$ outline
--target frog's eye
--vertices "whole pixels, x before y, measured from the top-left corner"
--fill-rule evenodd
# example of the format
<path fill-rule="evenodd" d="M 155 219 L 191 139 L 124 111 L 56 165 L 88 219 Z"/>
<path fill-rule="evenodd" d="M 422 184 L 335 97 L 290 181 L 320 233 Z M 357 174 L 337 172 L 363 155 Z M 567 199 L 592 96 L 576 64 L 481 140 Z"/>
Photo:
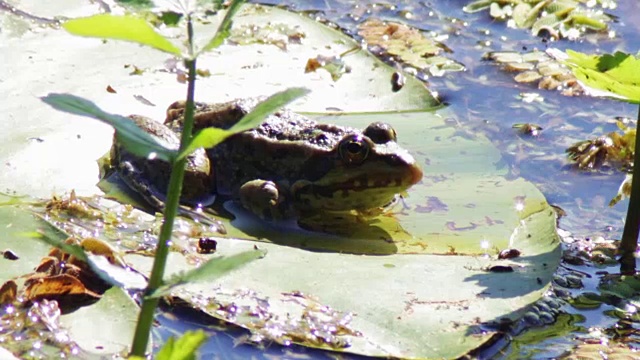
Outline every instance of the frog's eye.
<path fill-rule="evenodd" d="M 368 154 L 372 144 L 368 141 L 362 137 L 358 135 L 349 135 L 342 140 L 339 145 L 339 153 L 342 159 L 346 164 L 351 165 L 357 165 L 363 162 L 366 158 Z"/>
<path fill-rule="evenodd" d="M 390 141 L 396 141 L 397 139 L 396 131 L 389 124 L 380 122 L 376 122 L 371 124 L 364 130 L 363 134 L 368 137 L 376 144 L 382 144 L 386 143 Z"/>

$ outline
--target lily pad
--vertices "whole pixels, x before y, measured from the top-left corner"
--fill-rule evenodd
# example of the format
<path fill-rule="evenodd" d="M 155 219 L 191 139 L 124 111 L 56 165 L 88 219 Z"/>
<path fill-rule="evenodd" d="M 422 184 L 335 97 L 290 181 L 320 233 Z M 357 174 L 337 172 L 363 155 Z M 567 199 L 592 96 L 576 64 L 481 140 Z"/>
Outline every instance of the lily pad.
<path fill-rule="evenodd" d="M 410 113 L 391 119 L 386 115 L 322 117 L 322 121 L 360 126 L 385 118 L 395 127 L 401 144 L 414 154 L 426 173 L 423 181 L 409 190 L 403 205 L 378 218 L 378 222 L 348 237 L 307 232 L 288 224 L 273 224 L 257 220 L 231 203 L 226 206 L 238 216 L 234 221 L 221 217 L 229 235 L 217 238 L 217 253 L 203 257 L 227 255 L 257 247 L 267 251 L 266 256 L 210 284 L 189 284 L 175 291 L 174 295 L 211 315 L 237 324 L 251 330 L 253 340 L 266 340 L 376 356 L 411 358 L 454 358 L 462 356 L 499 334 L 479 325 L 507 318 L 515 321 L 545 291 L 561 255 L 555 229 L 555 214 L 534 186 L 524 181 L 505 179 L 506 169 L 500 168 L 500 153 L 483 137 L 471 137 L 444 122 L 444 110 L 439 113 Z M 186 271 L 194 256 L 171 253 L 169 272 Z M 150 271 L 151 259 L 132 254 L 126 260 L 143 272 Z M 498 251 L 513 247 L 520 251 L 520 257 L 498 260 Z M 313 328 L 334 329 L 314 333 Z"/>
<path fill-rule="evenodd" d="M 25 307 L 4 306 L 0 312 L 4 324 L 0 333 L 3 348 L 19 357 L 24 355 L 52 357 L 79 355 L 83 357 L 108 354 L 125 353 L 131 341 L 139 309 L 135 303 L 123 290 L 115 288 L 106 292 L 96 304 L 62 315 L 56 302 L 41 301 Z M 31 273 L 49 251 L 49 246 L 28 237 L 28 233 L 38 232 L 44 236 L 64 240 L 67 236 L 46 222 L 38 218 L 24 205 L 0 205 L 0 228 L 5 229 L 0 240 L 0 248 L 9 249 L 19 257 L 17 260 L 2 259 L 6 262 L 0 275 L 0 282 L 11 280 L 21 283 L 26 275 Z M 28 317 L 27 321 L 17 321 L 22 317 Z M 3 195 L 0 200 L 11 200 Z M 95 331 L 96 327 L 100 329 L 99 336 Z"/>
<path fill-rule="evenodd" d="M 322 117 L 318 120 L 362 127 L 373 121 L 387 121 L 397 129 L 401 145 L 410 150 L 426 173 L 422 183 L 409 190 L 407 198 L 370 226 L 358 226 L 350 237 L 301 231 L 293 224 L 270 224 L 253 218 L 233 203 L 224 204 L 230 216 L 222 217 L 229 235 L 214 237 L 218 244 L 215 256 L 173 251 L 168 266 L 172 274 L 190 267 L 194 259 L 233 254 L 256 246 L 268 251 L 266 256 L 210 285 L 186 285 L 174 294 L 215 316 L 251 329 L 255 340 L 269 340 L 375 356 L 418 358 L 455 358 L 467 354 L 500 334 L 481 324 L 519 317 L 546 289 L 560 257 L 554 213 L 536 187 L 520 179 L 507 179 L 499 152 L 484 138 L 454 126 L 449 111 L 421 112 Z M 109 149 L 112 132 L 98 124 L 53 111 L 34 98 L 52 91 L 81 93 L 111 112 L 136 113 L 162 119 L 165 105 L 182 96 L 185 89 L 166 73 L 155 69 L 164 57 L 129 44 L 72 38 L 54 29 L 35 34 L 27 33 L 20 39 L 2 39 L 13 55 L 0 74 L 0 89 L 22 89 L 25 93 L 8 99 L 6 129 L 0 137 L 5 144 L 0 153 L 6 171 L 0 173 L 0 187 L 41 197 L 74 188 L 83 194 L 94 194 L 98 171 L 94 161 Z M 198 66 L 211 70 L 211 76 L 198 82 L 199 101 L 221 102 L 232 98 L 269 94 L 291 85 L 307 85 L 315 91 L 293 109 L 310 112 L 391 112 L 432 109 L 437 103 L 423 84 L 412 77 L 395 93 L 390 82 L 395 70 L 383 64 L 344 35 L 307 18 L 278 9 L 251 6 L 236 19 L 235 26 L 283 22 L 287 34 L 300 26 L 302 44 L 291 43 L 288 34 L 286 49 L 260 40 L 245 46 L 227 45 L 199 59 Z M 352 69 L 336 79 L 322 68 L 305 74 L 307 59 L 337 55 Z M 125 259 L 143 272 L 148 271 L 151 258 L 130 254 Z M 132 77 L 122 66 L 133 61 L 138 68 L 153 69 Z M 520 250 L 520 257 L 498 260 L 499 251 L 509 248 Z M 30 62 L 31 72 L 15 76 L 6 69 L 23 68 L 24 62 Z M 132 95 L 140 95 L 148 102 L 138 103 Z M 56 65 L 55 75 L 45 71 Z M 208 31 L 203 24 L 198 33 Z"/>
<path fill-rule="evenodd" d="M 7 94 L 4 120 L 0 140 L 4 145 L 0 151 L 4 166 L 0 176 L 0 190 L 7 189 L 23 194 L 45 197 L 74 188 L 81 195 L 97 193 L 95 160 L 109 150 L 112 133 L 108 126 L 55 111 L 42 105 L 38 98 L 52 92 L 67 92 L 88 98 L 106 111 L 123 115 L 139 114 L 158 119 L 164 118 L 165 106 L 186 96 L 186 86 L 175 81 L 175 75 L 161 65 L 168 58 L 162 53 L 128 43 L 74 37 L 61 30 L 47 29 L 36 32 L 27 32 L 18 37 L 2 33 L 3 52 L 13 54 L 3 58 L 3 66 L 0 70 L 0 91 Z M 392 78 L 396 70 L 384 64 L 345 35 L 310 19 L 281 9 L 252 5 L 243 8 L 234 23 L 234 30 L 253 26 L 280 29 L 290 36 L 290 29 L 297 29 L 305 37 L 287 44 L 287 48 L 259 41 L 246 46 L 229 44 L 221 46 L 216 52 L 206 53 L 198 59 L 198 68 L 211 70 L 211 76 L 198 82 L 197 101 L 222 102 L 237 98 L 272 94 L 285 88 L 304 86 L 313 89 L 313 93 L 292 106 L 295 110 L 318 113 L 336 112 L 414 111 L 432 108 L 439 105 L 423 83 L 410 76 L 400 91 L 393 92 Z M 352 70 L 335 81 L 327 70 L 304 73 L 308 60 L 320 56 L 337 56 L 352 51 L 340 59 Z M 220 14 L 207 25 L 200 24 L 196 29 L 197 38 L 209 39 L 222 15 Z M 133 63 L 138 69 L 148 69 L 143 76 L 132 76 L 124 66 Z M 27 64 L 29 71 L 16 72 L 12 69 L 24 69 Z M 16 183 L 15 179 L 31 179 Z M 239 36 L 232 31 L 232 38 Z M 55 66 L 56 72 L 48 71 Z"/>

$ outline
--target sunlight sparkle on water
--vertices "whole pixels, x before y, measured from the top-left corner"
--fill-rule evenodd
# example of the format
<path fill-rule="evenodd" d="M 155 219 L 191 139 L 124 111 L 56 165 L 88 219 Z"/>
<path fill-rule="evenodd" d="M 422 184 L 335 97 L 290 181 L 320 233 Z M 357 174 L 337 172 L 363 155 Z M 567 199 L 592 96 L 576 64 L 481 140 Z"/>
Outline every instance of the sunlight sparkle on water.
<path fill-rule="evenodd" d="M 631 304 L 626 304 L 625 307 L 625 311 L 631 314 L 633 314 L 637 312 L 638 311 L 637 307 Z"/>

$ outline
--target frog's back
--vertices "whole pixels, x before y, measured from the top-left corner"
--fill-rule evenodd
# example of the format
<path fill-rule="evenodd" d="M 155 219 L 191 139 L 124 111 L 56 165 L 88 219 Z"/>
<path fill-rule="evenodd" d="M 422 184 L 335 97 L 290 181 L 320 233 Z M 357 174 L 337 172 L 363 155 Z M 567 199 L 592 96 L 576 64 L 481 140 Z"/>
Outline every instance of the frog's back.
<path fill-rule="evenodd" d="M 244 182 L 259 179 L 292 184 L 299 180 L 313 181 L 321 177 L 332 167 L 337 158 L 336 145 L 346 134 L 357 130 L 333 125 L 322 124 L 303 116 L 287 110 L 281 110 L 268 117 L 256 128 L 232 136 L 210 151 L 209 155 L 212 160 L 216 175 L 217 192 L 226 195 L 236 195 L 239 188 Z"/>

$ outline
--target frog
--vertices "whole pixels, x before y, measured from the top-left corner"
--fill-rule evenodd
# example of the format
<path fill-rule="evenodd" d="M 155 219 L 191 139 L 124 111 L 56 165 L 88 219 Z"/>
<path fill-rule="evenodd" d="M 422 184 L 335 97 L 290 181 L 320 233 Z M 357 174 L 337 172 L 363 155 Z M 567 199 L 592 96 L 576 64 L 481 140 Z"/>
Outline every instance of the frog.
<path fill-rule="evenodd" d="M 212 149 L 199 149 L 188 157 L 181 200 L 183 204 L 198 207 L 210 206 L 217 197 L 238 202 L 245 209 L 267 222 L 295 218 L 303 228 L 306 219 L 312 219 L 316 222 L 331 218 L 368 219 L 380 214 L 403 193 L 422 179 L 423 173 L 412 155 L 398 144 L 396 131 L 387 123 L 373 122 L 364 129 L 321 123 L 287 109 L 282 109 L 268 116 L 255 128 L 232 135 Z M 163 160 L 137 156 L 125 150 L 115 136 L 111 152 L 111 164 L 130 189 L 141 195 L 153 207 L 159 210 L 163 208 L 171 166 Z M 215 104 L 196 102 L 194 116 L 194 132 L 210 127 L 229 129 L 254 108 L 263 98 L 250 98 Z M 178 101 L 168 106 L 166 119 L 163 124 L 139 115 L 132 115 L 128 118 L 170 148 L 177 149 L 184 121 L 185 101 Z"/>

